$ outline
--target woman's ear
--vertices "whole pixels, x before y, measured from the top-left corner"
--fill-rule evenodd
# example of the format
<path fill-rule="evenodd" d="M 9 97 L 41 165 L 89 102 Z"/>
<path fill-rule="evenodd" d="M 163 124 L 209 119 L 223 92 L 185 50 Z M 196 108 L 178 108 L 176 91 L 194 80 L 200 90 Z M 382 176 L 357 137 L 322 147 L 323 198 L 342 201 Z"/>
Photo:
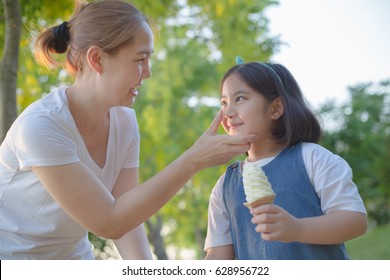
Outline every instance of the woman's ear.
<path fill-rule="evenodd" d="M 87 62 L 92 70 L 96 72 L 98 74 L 102 74 L 103 70 L 102 63 L 101 64 L 102 58 L 102 49 L 96 46 L 92 46 L 88 49 L 86 57 Z"/>
<path fill-rule="evenodd" d="M 271 106 L 271 119 L 274 120 L 278 120 L 282 115 L 283 117 L 284 111 L 284 106 L 281 98 L 280 96 L 278 97 L 272 101 Z"/>

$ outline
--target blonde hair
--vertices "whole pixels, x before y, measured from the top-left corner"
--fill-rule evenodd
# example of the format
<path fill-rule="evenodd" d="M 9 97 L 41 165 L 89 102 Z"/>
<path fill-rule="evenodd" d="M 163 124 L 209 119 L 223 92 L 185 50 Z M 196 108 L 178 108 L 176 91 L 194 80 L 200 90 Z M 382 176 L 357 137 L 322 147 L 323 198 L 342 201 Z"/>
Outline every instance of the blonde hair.
<path fill-rule="evenodd" d="M 73 16 L 69 21 L 41 32 L 36 39 L 35 44 L 34 54 L 37 61 L 49 68 L 59 67 L 60 63 L 52 55 L 57 54 L 66 53 L 65 67 L 72 75 L 82 70 L 84 57 L 89 47 L 94 45 L 99 47 L 108 54 L 115 54 L 124 46 L 132 43 L 136 33 L 147 19 L 139 10 L 129 3 L 119 0 L 101 0 L 89 3 L 83 0 L 75 0 L 75 8 Z"/>

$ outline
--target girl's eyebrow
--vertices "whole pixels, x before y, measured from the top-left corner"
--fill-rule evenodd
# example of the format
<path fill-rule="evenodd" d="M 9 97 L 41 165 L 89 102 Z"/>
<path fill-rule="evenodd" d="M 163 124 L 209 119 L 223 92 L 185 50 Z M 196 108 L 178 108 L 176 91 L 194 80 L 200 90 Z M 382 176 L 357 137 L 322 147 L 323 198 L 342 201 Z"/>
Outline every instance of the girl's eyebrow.
<path fill-rule="evenodd" d="M 245 95 L 249 94 L 247 91 L 243 90 L 236 90 L 238 91 L 234 92 L 232 96 L 234 97 L 241 94 L 245 94 Z M 226 98 L 226 95 L 221 95 L 221 98 Z"/>

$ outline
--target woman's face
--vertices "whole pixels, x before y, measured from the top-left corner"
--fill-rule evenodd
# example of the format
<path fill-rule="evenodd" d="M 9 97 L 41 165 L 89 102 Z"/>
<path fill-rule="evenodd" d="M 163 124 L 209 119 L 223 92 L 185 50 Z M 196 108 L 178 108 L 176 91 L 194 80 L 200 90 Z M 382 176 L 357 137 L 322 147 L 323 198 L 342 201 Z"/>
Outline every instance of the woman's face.
<path fill-rule="evenodd" d="M 271 118 L 270 102 L 265 99 L 262 94 L 255 91 L 245 83 L 237 73 L 234 73 L 227 77 L 222 86 L 221 103 L 222 109 L 224 116 L 222 124 L 226 132 L 230 135 L 253 134 L 257 134 L 258 136 L 257 140 L 263 140 L 272 138 L 271 132 L 272 116 Z"/>
<path fill-rule="evenodd" d="M 143 80 L 147 79 L 151 77 L 150 58 L 154 48 L 153 34 L 147 23 L 144 23 L 142 27 L 135 36 L 132 44 L 124 47 L 115 55 L 107 55 L 106 62 L 102 76 L 105 75 L 107 88 L 109 92 L 105 93 L 108 99 L 109 99 L 117 106 L 131 106 L 135 101 L 135 99 L 138 94 L 138 88 L 142 86 Z"/>

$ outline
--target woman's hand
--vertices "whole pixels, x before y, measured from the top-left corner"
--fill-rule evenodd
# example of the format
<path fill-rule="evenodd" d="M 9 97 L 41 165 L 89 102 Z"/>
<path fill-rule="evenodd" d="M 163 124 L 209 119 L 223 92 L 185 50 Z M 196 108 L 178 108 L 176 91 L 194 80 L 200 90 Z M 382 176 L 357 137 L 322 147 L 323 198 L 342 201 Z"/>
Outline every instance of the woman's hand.
<path fill-rule="evenodd" d="M 253 216 L 252 223 L 257 224 L 256 229 L 257 232 L 261 233 L 262 238 L 263 240 L 272 241 L 276 240 L 283 242 L 289 242 L 296 241 L 299 234 L 299 219 L 298 219 L 290 214 L 282 208 L 274 204 L 265 204 L 252 209 L 251 212 Z"/>
<path fill-rule="evenodd" d="M 219 112 L 203 135 L 198 139 L 190 149 L 186 151 L 189 161 L 196 165 L 196 169 L 201 169 L 226 163 L 234 157 L 245 153 L 250 147 L 250 143 L 256 139 L 256 135 L 237 135 L 233 136 L 225 135 L 216 135 L 217 130 L 221 122 L 223 115 L 221 110 Z"/>

